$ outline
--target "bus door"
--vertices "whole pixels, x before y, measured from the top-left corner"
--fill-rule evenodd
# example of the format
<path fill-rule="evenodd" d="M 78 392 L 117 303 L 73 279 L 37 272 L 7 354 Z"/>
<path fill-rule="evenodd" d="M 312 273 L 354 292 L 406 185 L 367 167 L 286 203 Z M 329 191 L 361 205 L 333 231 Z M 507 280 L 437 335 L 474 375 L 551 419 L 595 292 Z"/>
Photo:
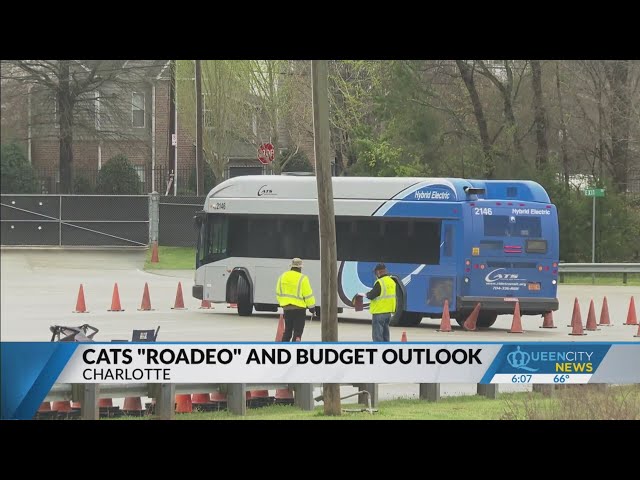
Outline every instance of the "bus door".
<path fill-rule="evenodd" d="M 552 296 L 552 277 L 553 267 L 549 252 L 551 246 L 542 228 L 549 225 L 544 220 L 548 214 L 544 208 L 525 206 L 508 206 L 501 202 L 478 202 L 472 209 L 471 251 L 465 252 L 465 276 L 468 280 L 468 294 L 472 296 L 517 297 L 537 297 Z"/>
<path fill-rule="evenodd" d="M 227 247 L 227 239 L 228 221 L 226 217 L 221 215 L 209 214 L 207 221 L 203 226 L 205 230 L 200 237 L 202 244 L 199 249 L 199 262 L 204 272 L 204 283 L 203 296 L 205 300 L 217 302 L 224 302 L 226 299 L 226 284 L 229 273 L 225 260 L 228 256 Z"/>
<path fill-rule="evenodd" d="M 456 307 L 456 240 L 457 229 L 460 223 L 455 220 L 443 220 L 441 226 L 440 253 L 440 258 L 439 265 L 430 266 L 425 270 L 428 275 L 428 284 L 427 307 L 435 307 L 437 312 L 442 312 L 444 304 L 444 300 L 448 300 L 449 308 L 450 311 L 455 311 Z"/>

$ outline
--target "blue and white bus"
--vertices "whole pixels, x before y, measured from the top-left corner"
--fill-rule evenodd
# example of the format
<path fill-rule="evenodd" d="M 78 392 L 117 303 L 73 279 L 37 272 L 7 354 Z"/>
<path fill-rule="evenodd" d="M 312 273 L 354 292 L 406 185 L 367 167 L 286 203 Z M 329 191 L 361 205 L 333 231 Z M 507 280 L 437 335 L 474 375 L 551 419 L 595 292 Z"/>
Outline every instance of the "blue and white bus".
<path fill-rule="evenodd" d="M 559 242 L 557 211 L 545 190 L 536 182 L 513 180 L 469 180 L 453 178 L 399 178 L 333 177 L 333 185 L 337 240 L 338 274 L 338 309 L 350 308 L 355 294 L 372 288 L 375 280 L 373 268 L 382 261 L 399 284 L 397 310 L 391 325 L 416 326 L 424 317 L 441 318 L 445 298 L 452 317 L 462 324 L 476 304 L 482 304 L 477 326 L 490 327 L 498 314 L 512 314 L 517 300 L 523 315 L 539 315 L 558 309 L 557 291 Z M 275 294 L 276 278 L 289 267 L 291 258 L 300 257 L 317 299 L 323 286 L 320 281 L 318 210 L 316 179 L 312 176 L 260 176 L 234 177 L 213 188 L 206 198 L 204 208 L 196 217 L 199 233 L 193 297 L 217 303 L 237 303 L 239 315 L 250 315 L 255 311 L 278 312 Z"/>

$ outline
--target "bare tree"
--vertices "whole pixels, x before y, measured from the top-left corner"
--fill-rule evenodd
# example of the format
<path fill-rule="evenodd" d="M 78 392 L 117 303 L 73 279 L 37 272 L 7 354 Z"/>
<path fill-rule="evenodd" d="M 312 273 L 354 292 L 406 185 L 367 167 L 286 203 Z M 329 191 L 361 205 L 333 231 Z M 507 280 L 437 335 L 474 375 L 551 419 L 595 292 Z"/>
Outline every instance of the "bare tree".
<path fill-rule="evenodd" d="M 565 118 L 565 112 L 563 104 L 563 97 L 561 89 L 560 64 L 560 61 L 556 61 L 556 90 L 558 102 L 560 131 L 561 161 L 564 180 L 565 188 L 569 188 L 570 164 L 570 158 L 568 152 L 568 147 L 567 128 Z"/>
<path fill-rule="evenodd" d="M 470 97 L 473 108 L 474 114 L 479 132 L 484 156 L 484 171 L 483 173 L 486 178 L 493 178 L 495 171 L 495 164 L 492 152 L 492 142 L 489 137 L 488 127 L 484 112 L 484 109 L 477 90 L 474 77 L 475 67 L 475 61 L 470 67 L 464 60 L 455 60 Z"/>
<path fill-rule="evenodd" d="M 78 135 L 85 135 L 94 138 L 136 138 L 129 135 L 127 130 L 119 127 L 126 116 L 127 112 L 131 113 L 131 96 L 126 95 L 134 85 L 145 79 L 149 69 L 155 71 L 158 62 L 148 62 L 144 64 L 120 60 L 113 61 L 57 60 L 4 60 L 1 71 L 3 83 L 11 86 L 12 92 L 8 95 L 22 96 L 31 95 L 41 103 L 55 107 L 41 110 L 30 121 L 36 126 L 49 125 L 57 128 L 44 129 L 45 134 L 59 139 L 59 148 L 60 192 L 72 194 L 73 146 L 74 138 Z"/>
<path fill-rule="evenodd" d="M 518 94 L 520 85 L 527 66 L 527 62 L 523 62 L 520 70 L 516 72 L 518 76 L 514 83 L 513 61 L 508 60 L 504 60 L 503 67 L 505 76 L 504 80 L 500 80 L 496 74 L 488 67 L 484 61 L 478 60 L 479 73 L 488 78 L 497 89 L 502 96 L 504 118 L 508 128 L 511 132 L 514 147 L 519 160 L 524 162 L 524 153 L 521 142 L 518 125 L 514 112 L 513 103 Z"/>
<path fill-rule="evenodd" d="M 531 60 L 532 79 L 533 101 L 537 147 L 536 158 L 536 167 L 540 169 L 544 168 L 548 162 L 549 150 L 547 140 L 547 130 L 546 111 L 544 105 L 542 89 L 542 68 L 540 60 Z"/>
<path fill-rule="evenodd" d="M 629 142 L 631 103 L 629 84 L 629 60 L 615 60 L 605 62 L 604 69 L 611 91 L 611 163 L 614 185 L 621 192 L 627 192 L 627 177 L 629 170 Z"/>
<path fill-rule="evenodd" d="M 229 157 L 235 147 L 246 138 L 250 123 L 252 106 L 249 102 L 249 83 L 242 65 L 239 61 L 219 60 L 201 61 L 202 75 L 203 115 L 204 119 L 203 148 L 214 173 L 216 185 L 222 181 Z M 196 106 L 194 61 L 186 60 L 177 62 L 177 80 L 178 106 L 181 124 L 185 126 L 187 130 L 195 133 Z"/>

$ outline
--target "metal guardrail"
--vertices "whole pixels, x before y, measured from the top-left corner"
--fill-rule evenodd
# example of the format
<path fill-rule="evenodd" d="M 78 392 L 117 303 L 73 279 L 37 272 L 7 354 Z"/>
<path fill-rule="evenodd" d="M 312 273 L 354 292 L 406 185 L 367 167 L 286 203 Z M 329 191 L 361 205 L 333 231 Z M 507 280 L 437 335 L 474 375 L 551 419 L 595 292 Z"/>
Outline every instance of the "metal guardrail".
<path fill-rule="evenodd" d="M 558 267 L 560 284 L 565 282 L 565 273 L 576 273 L 591 274 L 594 284 L 595 282 L 595 274 L 609 273 L 622 274 L 622 284 L 628 284 L 628 273 L 640 273 L 640 263 L 560 263 Z"/>
<path fill-rule="evenodd" d="M 640 273 L 640 263 L 560 263 L 558 268 L 560 273 Z"/>

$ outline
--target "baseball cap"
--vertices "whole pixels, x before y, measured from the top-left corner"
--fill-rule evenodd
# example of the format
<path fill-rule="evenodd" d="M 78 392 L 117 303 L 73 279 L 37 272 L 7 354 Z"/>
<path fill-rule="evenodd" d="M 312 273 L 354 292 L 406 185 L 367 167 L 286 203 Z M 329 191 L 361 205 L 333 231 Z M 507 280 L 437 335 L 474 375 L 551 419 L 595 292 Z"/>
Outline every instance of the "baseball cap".
<path fill-rule="evenodd" d="M 291 263 L 291 267 L 300 268 L 302 268 L 303 264 L 302 259 L 295 257 L 297 258 L 293 258 Z"/>

